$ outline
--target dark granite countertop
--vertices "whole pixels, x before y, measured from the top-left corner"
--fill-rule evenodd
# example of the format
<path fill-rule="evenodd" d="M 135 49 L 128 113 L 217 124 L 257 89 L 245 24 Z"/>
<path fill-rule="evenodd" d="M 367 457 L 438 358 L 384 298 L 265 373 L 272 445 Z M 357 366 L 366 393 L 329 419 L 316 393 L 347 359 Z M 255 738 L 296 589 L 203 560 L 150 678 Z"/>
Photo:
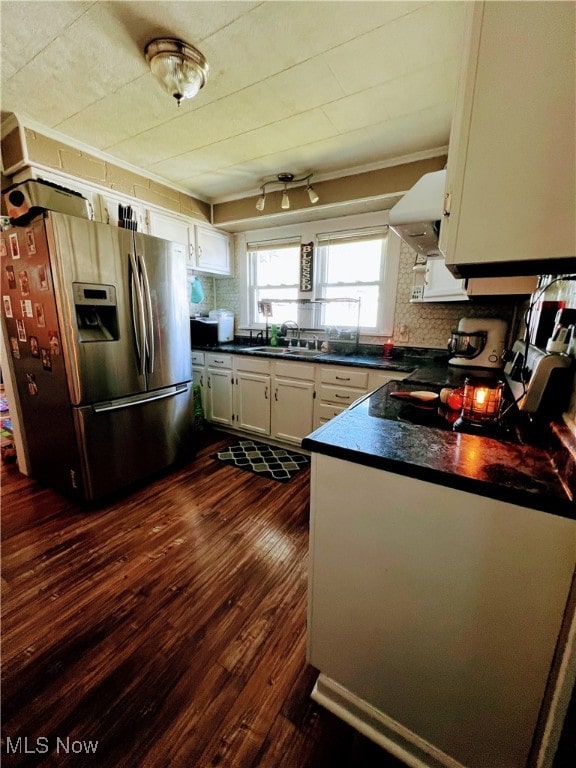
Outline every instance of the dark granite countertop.
<path fill-rule="evenodd" d="M 438 484 L 571 518 L 576 520 L 576 506 L 567 493 L 546 449 L 533 443 L 455 432 L 451 430 L 381 418 L 376 415 L 379 393 L 394 385 L 390 384 L 365 398 L 324 425 L 303 440 L 302 447 L 312 452 L 316 452 Z M 378 346 L 361 345 L 358 354 L 338 354 L 338 350 L 306 357 L 292 353 L 284 359 L 301 360 L 317 363 L 406 372 L 405 387 L 438 389 L 444 386 L 460 387 L 467 375 L 478 376 L 478 371 L 446 365 L 448 357 L 444 350 L 420 348 L 396 349 L 393 359 L 384 359 Z M 238 341 L 213 347 L 193 347 L 199 351 L 254 355 L 247 341 Z"/>
<path fill-rule="evenodd" d="M 355 367 L 402 372 L 415 375 L 420 367 L 432 365 L 437 358 L 447 360 L 447 355 L 440 350 L 416 348 L 396 349 L 395 356 L 390 359 L 385 359 L 376 345 L 361 345 L 358 354 L 340 354 L 337 349 L 327 353 L 318 352 L 315 356 L 311 357 L 308 353 L 300 356 L 296 347 L 285 348 L 290 350 L 287 355 L 257 351 L 257 345 L 249 346 L 248 341 L 240 342 L 236 341 L 215 346 L 193 346 L 193 351 L 214 352 L 264 357 L 272 359 L 287 359 L 332 365 L 345 365 Z"/>
<path fill-rule="evenodd" d="M 502 438 L 465 433 L 381 417 L 381 401 L 389 389 L 399 388 L 396 382 L 381 388 L 322 426 L 303 440 L 302 447 L 311 451 L 480 495 L 575 519 L 576 507 L 567 494 L 546 450 L 535 445 L 524 443 L 506 434 Z M 425 382 L 432 374 L 421 372 Z"/>

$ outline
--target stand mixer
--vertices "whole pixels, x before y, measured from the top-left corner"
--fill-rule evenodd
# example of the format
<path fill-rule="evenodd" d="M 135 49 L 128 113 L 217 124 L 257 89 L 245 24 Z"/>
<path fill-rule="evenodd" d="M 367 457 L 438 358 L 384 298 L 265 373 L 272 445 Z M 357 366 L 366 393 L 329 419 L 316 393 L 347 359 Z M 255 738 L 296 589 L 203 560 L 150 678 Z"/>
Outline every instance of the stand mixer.
<path fill-rule="evenodd" d="M 457 330 L 452 330 L 448 345 L 448 351 L 452 356 L 449 361 L 449 365 L 470 368 L 501 369 L 503 365 L 503 355 L 506 343 L 507 323 L 501 319 L 464 317 L 460 319 Z"/>

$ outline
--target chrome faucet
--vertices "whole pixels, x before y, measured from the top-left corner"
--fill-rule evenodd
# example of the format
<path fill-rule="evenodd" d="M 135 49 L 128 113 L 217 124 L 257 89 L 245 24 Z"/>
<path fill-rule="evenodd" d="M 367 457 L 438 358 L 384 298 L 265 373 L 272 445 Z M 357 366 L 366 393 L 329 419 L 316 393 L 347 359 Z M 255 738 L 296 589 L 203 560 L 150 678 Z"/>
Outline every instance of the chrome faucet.
<path fill-rule="evenodd" d="M 299 343 L 300 331 L 298 324 L 294 321 L 288 320 L 290 321 L 283 322 L 281 326 L 279 335 L 283 337 L 287 337 L 289 329 L 292 331 L 292 339 L 291 346 L 298 346 Z"/>

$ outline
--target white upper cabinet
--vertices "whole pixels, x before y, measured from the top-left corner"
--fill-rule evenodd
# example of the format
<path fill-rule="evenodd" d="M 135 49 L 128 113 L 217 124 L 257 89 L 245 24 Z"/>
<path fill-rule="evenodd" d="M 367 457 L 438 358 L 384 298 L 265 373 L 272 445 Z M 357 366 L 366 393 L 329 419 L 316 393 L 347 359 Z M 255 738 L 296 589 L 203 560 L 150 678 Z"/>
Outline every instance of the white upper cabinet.
<path fill-rule="evenodd" d="M 140 203 L 132 198 L 111 193 L 99 194 L 100 214 L 98 218 L 103 222 L 115 226 L 119 226 L 121 205 L 126 218 L 131 214 L 131 220 L 135 222 L 137 231 L 147 233 L 146 216 L 146 208 Z"/>
<path fill-rule="evenodd" d="M 463 68 L 450 141 L 446 185 L 448 215 L 444 215 L 440 235 L 440 248 L 452 273 L 464 277 L 515 274 L 564 272 L 576 269 L 575 118 L 575 4 L 566 2 L 470 3 Z"/>
<path fill-rule="evenodd" d="M 149 208 L 140 200 L 82 182 L 72 177 L 42 171 L 38 176 L 83 194 L 92 206 L 95 220 L 119 227 L 120 213 L 130 213 L 138 231 L 181 244 L 186 254 L 188 268 L 197 271 L 222 276 L 231 276 L 233 272 L 233 257 L 232 236 L 226 232 L 216 229 L 207 223 L 199 222 L 185 216 L 154 208 Z"/>
<path fill-rule="evenodd" d="M 423 283 L 418 283 L 415 278 L 410 301 L 414 303 L 423 302 L 465 301 L 469 298 L 466 289 L 466 280 L 455 278 L 445 265 L 444 258 L 441 254 L 430 254 L 426 260 L 426 264 L 419 267 L 423 271 L 414 274 L 423 277 Z"/>
<path fill-rule="evenodd" d="M 187 220 L 175 216 L 152 210 L 148 210 L 148 231 L 151 235 L 180 244 L 186 255 L 187 264 L 190 268 L 194 268 L 194 252 L 193 245 L 190 239 L 191 226 Z"/>
<path fill-rule="evenodd" d="M 207 226 L 195 224 L 195 270 L 228 276 L 232 275 L 232 240 L 230 234 Z"/>
<path fill-rule="evenodd" d="M 199 224 L 189 219 L 161 212 L 150 210 L 148 214 L 148 225 L 150 234 L 182 244 L 186 248 L 188 266 L 194 270 L 222 276 L 230 276 L 232 272 L 232 257 L 231 236 L 214 228 L 209 225 Z"/>

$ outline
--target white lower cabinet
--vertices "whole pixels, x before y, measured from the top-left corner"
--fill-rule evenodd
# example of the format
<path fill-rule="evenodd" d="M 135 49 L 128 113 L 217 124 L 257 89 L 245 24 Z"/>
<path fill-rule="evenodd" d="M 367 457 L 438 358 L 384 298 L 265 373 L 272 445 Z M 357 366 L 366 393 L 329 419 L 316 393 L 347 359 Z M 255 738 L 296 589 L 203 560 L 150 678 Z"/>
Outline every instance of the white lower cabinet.
<path fill-rule="evenodd" d="M 407 377 L 409 372 L 398 372 L 360 369 L 352 367 L 319 365 L 317 371 L 316 389 L 317 393 L 314 408 L 314 420 L 313 427 L 316 429 L 336 416 L 365 394 L 376 389 L 392 380 L 401 380 Z"/>
<path fill-rule="evenodd" d="M 400 372 L 398 371 L 374 370 L 370 370 L 368 377 L 368 391 L 371 392 L 377 389 L 391 381 L 399 381 L 403 380 L 410 375 L 409 371 Z"/>
<path fill-rule="evenodd" d="M 254 359 L 242 356 L 234 356 L 234 426 L 238 429 L 264 435 L 270 435 L 271 419 L 271 381 L 270 372 L 271 364 L 270 360 Z"/>
<path fill-rule="evenodd" d="M 368 371 L 351 367 L 329 366 L 319 365 L 317 371 L 317 396 L 314 408 L 314 418 L 313 425 L 315 429 L 335 417 L 368 391 Z"/>
<path fill-rule="evenodd" d="M 217 424 L 229 426 L 234 426 L 233 385 L 232 355 L 206 354 L 206 404 L 205 408 L 207 420 Z"/>
<path fill-rule="evenodd" d="M 206 385 L 206 378 L 205 355 L 203 352 L 192 351 L 191 355 L 193 379 L 193 384 L 200 387 L 201 404 L 206 416 L 206 397 L 205 393 Z"/>
<path fill-rule="evenodd" d="M 347 408 L 359 398 L 392 380 L 405 378 L 409 372 L 396 372 L 362 369 L 350 366 L 321 365 L 296 361 L 275 360 L 238 355 L 192 352 L 194 383 L 200 384 L 205 418 L 213 423 L 299 445 L 304 437 Z"/>
<path fill-rule="evenodd" d="M 313 430 L 313 417 L 315 390 L 315 366 L 304 363 L 275 361 L 272 384 L 273 390 L 271 430 L 272 436 L 279 440 L 300 444 L 301 440 Z"/>

